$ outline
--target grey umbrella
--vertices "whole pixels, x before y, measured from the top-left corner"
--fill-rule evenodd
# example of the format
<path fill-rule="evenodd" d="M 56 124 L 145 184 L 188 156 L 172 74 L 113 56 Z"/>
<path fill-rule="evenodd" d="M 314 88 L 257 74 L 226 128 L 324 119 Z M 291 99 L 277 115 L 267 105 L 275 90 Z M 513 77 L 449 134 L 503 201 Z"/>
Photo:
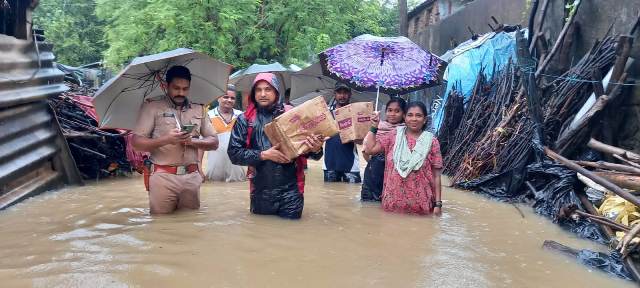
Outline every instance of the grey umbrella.
<path fill-rule="evenodd" d="M 243 91 L 247 91 L 251 89 L 256 75 L 260 73 L 270 72 L 276 74 L 284 84 L 285 88 L 291 88 L 291 74 L 296 71 L 297 66 L 293 65 L 287 67 L 277 62 L 269 64 L 253 64 L 246 68 L 233 73 L 230 77 L 229 82 L 235 85 L 237 90 Z"/>
<path fill-rule="evenodd" d="M 192 103 L 207 104 L 226 92 L 228 76 L 231 69 L 230 65 L 214 59 L 205 54 L 187 48 L 181 48 L 170 51 L 136 58 L 122 71 L 118 75 L 107 82 L 97 91 L 93 101 L 99 120 L 100 127 L 134 129 L 140 109 L 145 100 L 166 94 L 166 84 L 164 78 L 167 69 L 175 65 L 183 65 L 190 69 L 192 76 L 189 98 Z"/>
<path fill-rule="evenodd" d="M 327 102 L 331 101 L 334 96 L 334 90 L 336 82 L 333 78 L 324 75 L 321 67 L 319 63 L 315 63 L 310 66 L 292 74 L 291 77 L 291 93 L 290 100 L 293 105 L 299 105 L 307 100 L 312 99 L 320 95 L 324 97 Z M 374 101 L 376 98 L 376 92 L 363 92 L 352 89 L 352 102 L 361 102 Z M 381 94 L 380 103 L 386 103 L 390 97 L 385 94 Z"/>

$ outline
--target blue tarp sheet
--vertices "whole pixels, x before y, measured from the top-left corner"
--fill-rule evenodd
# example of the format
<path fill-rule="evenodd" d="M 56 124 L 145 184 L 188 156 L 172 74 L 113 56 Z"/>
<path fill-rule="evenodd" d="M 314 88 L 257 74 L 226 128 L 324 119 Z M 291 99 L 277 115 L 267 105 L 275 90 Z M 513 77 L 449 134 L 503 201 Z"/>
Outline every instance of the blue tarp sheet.
<path fill-rule="evenodd" d="M 441 99 L 433 103 L 439 107 L 434 107 L 433 124 L 435 130 L 438 131 L 444 115 L 444 105 L 450 90 L 455 84 L 465 96 L 465 102 L 471 94 L 479 72 L 484 66 L 484 72 L 487 77 L 492 77 L 494 68 L 499 71 L 502 67 L 506 65 L 511 58 L 515 63 L 516 57 L 516 49 L 515 32 L 508 33 L 504 32 L 496 33 L 492 33 L 494 32 L 483 35 L 475 41 L 471 40 L 465 42 L 454 49 L 447 52 L 441 58 L 449 63 L 444 73 L 444 77 L 447 82 L 446 90 Z"/>

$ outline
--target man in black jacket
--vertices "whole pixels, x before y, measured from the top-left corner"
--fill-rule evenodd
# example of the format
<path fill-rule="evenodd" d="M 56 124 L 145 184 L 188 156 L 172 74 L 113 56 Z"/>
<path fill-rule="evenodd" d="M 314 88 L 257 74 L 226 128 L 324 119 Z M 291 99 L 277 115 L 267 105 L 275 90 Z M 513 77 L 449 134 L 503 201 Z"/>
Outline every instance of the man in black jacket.
<path fill-rule="evenodd" d="M 271 73 L 262 73 L 257 75 L 250 96 L 250 102 L 246 112 L 239 116 L 233 128 L 227 152 L 233 164 L 250 166 L 249 173 L 251 196 L 251 212 L 256 214 L 277 215 L 284 218 L 297 219 L 301 217 L 304 203 L 304 171 L 303 160 L 307 157 L 318 161 L 322 156 L 322 141 L 312 135 L 305 141 L 312 151 L 308 154 L 291 161 L 278 149 L 278 145 L 272 146 L 264 131 L 264 126 L 286 110 L 282 102 L 283 93 L 277 77 Z"/>

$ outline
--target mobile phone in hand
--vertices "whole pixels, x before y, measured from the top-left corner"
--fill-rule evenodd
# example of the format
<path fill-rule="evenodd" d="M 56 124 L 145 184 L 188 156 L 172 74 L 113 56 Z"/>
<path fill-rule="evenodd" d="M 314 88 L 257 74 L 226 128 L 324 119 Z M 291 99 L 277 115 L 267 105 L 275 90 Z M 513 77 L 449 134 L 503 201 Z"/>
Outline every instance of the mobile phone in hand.
<path fill-rule="evenodd" d="M 191 133 L 195 127 L 195 125 L 191 124 L 185 124 L 187 125 L 182 125 L 181 130 L 181 132 Z"/>

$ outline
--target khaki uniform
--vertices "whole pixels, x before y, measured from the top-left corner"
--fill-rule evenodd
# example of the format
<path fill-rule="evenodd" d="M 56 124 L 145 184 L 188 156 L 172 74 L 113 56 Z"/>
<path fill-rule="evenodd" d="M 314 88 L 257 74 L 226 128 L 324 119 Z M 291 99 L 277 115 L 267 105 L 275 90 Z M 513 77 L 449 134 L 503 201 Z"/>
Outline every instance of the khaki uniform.
<path fill-rule="evenodd" d="M 208 136 L 215 136 L 216 134 L 210 121 L 206 115 L 203 106 L 199 104 L 189 104 L 177 107 L 167 97 L 163 97 L 143 104 L 134 132 L 137 135 L 149 138 L 158 138 L 177 128 L 176 117 L 180 119 L 181 125 L 188 124 L 195 124 L 191 137 Z M 200 205 L 199 196 L 199 190 L 203 179 L 198 171 L 182 175 L 170 174 L 158 171 L 151 174 L 149 182 L 149 200 L 151 213 L 168 213 L 181 208 L 198 209 Z M 193 147 L 179 144 L 175 145 L 171 144 L 163 146 L 151 151 L 150 159 L 154 164 L 176 166 L 195 164 L 199 163 L 197 149 Z"/>

